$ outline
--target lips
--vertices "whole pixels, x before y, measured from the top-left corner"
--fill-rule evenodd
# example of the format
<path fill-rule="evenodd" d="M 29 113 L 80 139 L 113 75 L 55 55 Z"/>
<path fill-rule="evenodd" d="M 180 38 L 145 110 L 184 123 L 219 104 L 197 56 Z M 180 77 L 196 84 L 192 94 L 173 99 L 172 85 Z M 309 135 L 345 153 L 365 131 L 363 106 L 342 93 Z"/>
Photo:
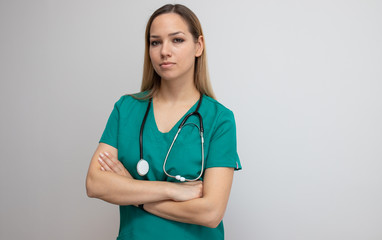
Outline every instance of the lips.
<path fill-rule="evenodd" d="M 164 68 L 168 68 L 176 64 L 173 62 L 162 62 L 160 65 L 160 67 Z"/>

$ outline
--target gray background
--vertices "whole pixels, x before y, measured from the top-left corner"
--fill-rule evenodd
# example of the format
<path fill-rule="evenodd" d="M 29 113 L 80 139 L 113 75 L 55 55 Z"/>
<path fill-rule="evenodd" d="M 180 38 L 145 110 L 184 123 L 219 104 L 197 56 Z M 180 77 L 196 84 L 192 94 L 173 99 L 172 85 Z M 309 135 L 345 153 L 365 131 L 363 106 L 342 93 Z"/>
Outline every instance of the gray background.
<path fill-rule="evenodd" d="M 218 99 L 235 112 L 238 134 L 238 149 L 244 170 L 235 174 L 233 189 L 225 217 L 226 239 L 290 240 L 339 239 L 382 239 L 382 126 L 382 45 L 382 2 L 369 0 L 279 1 L 194 1 L 182 1 L 198 15 L 204 28 L 212 80 Z M 119 220 L 117 207 L 99 200 L 86 198 L 85 179 L 88 166 L 113 105 L 121 95 L 139 91 L 143 59 L 144 27 L 151 13 L 168 1 L 121 1 L 79 0 L 53 1 L 1 0 L 0 5 L 0 104 L 1 108 L 0 131 L 1 160 L 0 175 L 0 239 L 113 239 L 117 235 Z"/>

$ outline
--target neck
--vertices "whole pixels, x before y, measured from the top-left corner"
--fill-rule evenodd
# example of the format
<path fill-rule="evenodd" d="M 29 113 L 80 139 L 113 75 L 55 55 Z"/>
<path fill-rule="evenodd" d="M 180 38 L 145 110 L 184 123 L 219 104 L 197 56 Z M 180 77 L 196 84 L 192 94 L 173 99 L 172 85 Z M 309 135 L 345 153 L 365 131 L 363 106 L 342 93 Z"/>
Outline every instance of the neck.
<path fill-rule="evenodd" d="M 161 81 L 161 85 L 158 92 L 157 93 L 154 97 L 162 101 L 175 103 L 176 102 L 182 102 L 197 101 L 197 100 L 200 96 L 199 92 L 196 88 L 193 82 L 193 81 L 184 82 L 174 81 Z"/>

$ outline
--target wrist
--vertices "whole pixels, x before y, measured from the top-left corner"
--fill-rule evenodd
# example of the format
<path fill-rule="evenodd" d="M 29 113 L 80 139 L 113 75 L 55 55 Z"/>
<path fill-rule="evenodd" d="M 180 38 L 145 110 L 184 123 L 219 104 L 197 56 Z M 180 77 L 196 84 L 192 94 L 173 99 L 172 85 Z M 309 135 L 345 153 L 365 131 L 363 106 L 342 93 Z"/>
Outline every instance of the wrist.
<path fill-rule="evenodd" d="M 176 183 L 168 182 L 167 181 L 165 189 L 165 193 L 168 199 L 170 200 L 174 200 L 176 195 Z"/>

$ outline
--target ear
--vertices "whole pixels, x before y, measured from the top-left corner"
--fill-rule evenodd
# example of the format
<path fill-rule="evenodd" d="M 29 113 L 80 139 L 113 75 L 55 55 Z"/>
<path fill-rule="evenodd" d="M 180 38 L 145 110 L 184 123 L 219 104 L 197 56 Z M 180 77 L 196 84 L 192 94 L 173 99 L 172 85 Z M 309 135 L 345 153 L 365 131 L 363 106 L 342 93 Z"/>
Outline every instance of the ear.
<path fill-rule="evenodd" d="M 196 43 L 196 50 L 195 55 L 196 57 L 200 57 L 202 55 L 204 48 L 204 39 L 202 35 L 198 37 L 198 41 Z"/>

